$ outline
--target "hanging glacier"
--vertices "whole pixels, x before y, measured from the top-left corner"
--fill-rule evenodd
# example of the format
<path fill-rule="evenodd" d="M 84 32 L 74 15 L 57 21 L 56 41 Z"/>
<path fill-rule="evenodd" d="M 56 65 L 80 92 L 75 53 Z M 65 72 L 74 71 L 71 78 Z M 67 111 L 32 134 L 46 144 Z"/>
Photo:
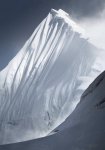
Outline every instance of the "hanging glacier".
<path fill-rule="evenodd" d="M 84 91 L 89 85 L 104 69 L 100 58 L 102 51 L 91 44 L 83 34 L 83 30 L 75 23 L 67 13 L 62 10 L 55 11 L 57 10 L 52 9 L 48 15 L 39 25 L 24 46 L 18 53 L 10 62 L 0 73 L 0 144 L 12 143 L 41 137 L 48 135 L 51 131 L 65 120 L 72 112 L 75 108 L 79 101 L 81 96 Z"/>

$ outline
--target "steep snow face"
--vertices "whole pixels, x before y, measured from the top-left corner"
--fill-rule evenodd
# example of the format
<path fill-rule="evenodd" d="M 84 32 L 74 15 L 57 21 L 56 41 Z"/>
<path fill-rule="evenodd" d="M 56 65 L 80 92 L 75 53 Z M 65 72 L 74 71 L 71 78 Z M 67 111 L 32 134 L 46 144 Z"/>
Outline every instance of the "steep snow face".
<path fill-rule="evenodd" d="M 10 143 L 15 142 L 32 139 L 33 138 L 38 138 L 46 135 L 58 125 L 65 120 L 66 117 L 73 111 L 80 99 L 80 97 L 83 92 L 94 79 L 104 68 L 97 67 L 102 64 L 99 56 L 100 50 L 96 48 L 87 41 L 83 36 L 81 28 L 73 22 L 68 14 L 61 10 L 57 11 L 52 9 L 48 15 L 35 30 L 31 37 L 17 55 L 11 61 L 5 69 L 0 72 L 0 144 Z"/>
<path fill-rule="evenodd" d="M 33 150 L 33 146 L 36 150 L 105 150 L 105 71 L 100 75 L 95 80 L 87 89 L 82 96 L 80 101 L 79 103 L 73 112 L 66 120 L 66 121 L 61 124 L 53 133 L 53 135 L 47 136 L 43 138 L 29 141 L 12 144 L 0 146 L 0 150 L 24 150 L 22 149 L 29 150 Z"/>

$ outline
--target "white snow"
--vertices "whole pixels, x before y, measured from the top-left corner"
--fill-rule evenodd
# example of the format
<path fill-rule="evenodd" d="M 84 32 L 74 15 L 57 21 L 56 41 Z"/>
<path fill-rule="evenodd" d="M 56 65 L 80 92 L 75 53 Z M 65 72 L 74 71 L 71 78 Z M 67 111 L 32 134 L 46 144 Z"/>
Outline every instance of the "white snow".
<path fill-rule="evenodd" d="M 89 43 L 83 35 L 81 28 L 75 23 L 71 19 L 69 15 L 62 10 L 52 10 L 48 15 L 40 24 L 36 29 L 25 45 L 15 57 L 11 61 L 6 68 L 0 72 L 0 144 L 17 142 L 45 136 L 58 125 L 64 121 L 69 114 L 73 111 L 80 99 L 80 97 L 83 92 L 88 86 L 102 70 L 95 71 L 98 69 L 97 65 L 97 61 L 100 56 L 100 49 L 98 49 Z M 101 66 L 100 60 L 98 62 Z"/>

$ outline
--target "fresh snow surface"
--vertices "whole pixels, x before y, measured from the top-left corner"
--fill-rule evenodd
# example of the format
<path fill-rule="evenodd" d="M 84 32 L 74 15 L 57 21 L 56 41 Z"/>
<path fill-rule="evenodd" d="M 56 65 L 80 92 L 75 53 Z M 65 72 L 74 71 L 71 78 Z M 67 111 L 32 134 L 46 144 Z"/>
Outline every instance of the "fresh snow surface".
<path fill-rule="evenodd" d="M 14 58 L 10 62 L 0 73 L 0 144 L 12 143 L 41 137 L 48 135 L 51 131 L 65 120 L 68 116 L 73 111 L 80 100 L 80 96 L 89 85 L 104 69 L 103 60 L 102 62 L 101 56 L 103 52 L 102 50 L 98 49 L 88 42 L 84 35 L 83 31 L 70 17 L 67 13 L 62 10 L 55 11 L 57 10 L 52 9 L 48 15 L 39 25 L 24 46 Z"/>

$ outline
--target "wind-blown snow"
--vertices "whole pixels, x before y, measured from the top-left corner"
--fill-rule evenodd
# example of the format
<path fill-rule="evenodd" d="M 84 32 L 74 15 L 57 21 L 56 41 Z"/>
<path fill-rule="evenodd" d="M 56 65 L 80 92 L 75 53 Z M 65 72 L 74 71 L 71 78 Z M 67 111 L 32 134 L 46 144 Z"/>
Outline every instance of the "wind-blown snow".
<path fill-rule="evenodd" d="M 85 37 L 83 39 L 82 29 L 72 21 L 69 15 L 62 10 L 56 11 L 52 9 L 48 15 L 35 30 L 31 37 L 17 55 L 11 61 L 5 69 L 0 72 L 0 144 L 9 143 L 26 140 L 34 138 L 38 138 L 46 135 L 58 125 L 65 120 L 68 115 L 73 111 L 80 99 L 82 93 L 95 78 L 105 68 L 100 69 L 97 64 L 98 62 L 102 67 L 101 61 L 99 57 L 100 50 L 95 47 L 88 42 Z"/>

